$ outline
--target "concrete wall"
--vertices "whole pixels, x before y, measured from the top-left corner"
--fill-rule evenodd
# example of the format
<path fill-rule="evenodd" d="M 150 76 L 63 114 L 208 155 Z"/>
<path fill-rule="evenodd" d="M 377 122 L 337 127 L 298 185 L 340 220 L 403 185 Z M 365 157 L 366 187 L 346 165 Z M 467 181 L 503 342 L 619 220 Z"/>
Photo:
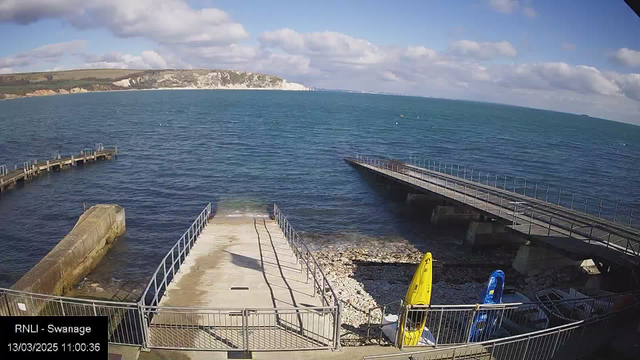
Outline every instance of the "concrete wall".
<path fill-rule="evenodd" d="M 473 221 L 470 224 L 466 235 L 465 244 L 473 248 L 508 245 L 513 244 L 525 244 L 527 241 L 508 231 L 505 226 L 494 221 L 481 222 Z"/>
<path fill-rule="evenodd" d="M 480 220 L 480 214 L 474 211 L 469 206 L 442 205 L 438 205 L 433 210 L 430 221 L 435 226 L 442 224 L 454 224 L 467 223 L 470 221 L 476 221 Z"/>
<path fill-rule="evenodd" d="M 582 260 L 578 261 L 567 258 L 559 254 L 548 248 L 525 244 L 520 246 L 519 250 L 516 257 L 513 262 L 512 267 L 520 273 L 523 274 L 527 274 L 533 270 L 539 269 L 543 270 L 553 268 L 558 268 L 570 266 L 581 266 Z"/>
<path fill-rule="evenodd" d="M 48 254 L 26 274 L 11 287 L 16 290 L 53 295 L 63 295 L 75 284 L 84 278 L 97 264 L 111 246 L 116 238 L 124 233 L 126 228 L 125 217 L 125 210 L 118 205 L 95 205 L 83 214 L 69 234 L 64 237 Z"/>

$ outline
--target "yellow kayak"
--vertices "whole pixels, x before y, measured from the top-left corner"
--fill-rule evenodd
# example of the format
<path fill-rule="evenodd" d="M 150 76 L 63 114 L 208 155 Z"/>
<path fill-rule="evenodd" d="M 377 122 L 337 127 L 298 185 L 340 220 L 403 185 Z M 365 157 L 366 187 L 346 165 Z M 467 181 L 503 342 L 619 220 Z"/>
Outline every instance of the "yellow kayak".
<path fill-rule="evenodd" d="M 430 305 L 432 282 L 432 255 L 428 251 L 423 257 L 415 273 L 405 296 L 404 303 L 408 305 Z M 399 327 L 400 331 L 399 338 L 401 340 L 404 332 L 404 346 L 414 346 L 418 344 L 424 329 L 426 320 L 426 311 L 413 311 L 409 310 L 406 317 L 403 312 Z"/>

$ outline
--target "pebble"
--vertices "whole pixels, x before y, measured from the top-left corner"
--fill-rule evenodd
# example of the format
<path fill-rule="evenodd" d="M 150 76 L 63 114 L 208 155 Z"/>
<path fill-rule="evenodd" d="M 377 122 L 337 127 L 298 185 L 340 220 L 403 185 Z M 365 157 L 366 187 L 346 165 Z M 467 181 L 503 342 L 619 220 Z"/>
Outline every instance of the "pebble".
<path fill-rule="evenodd" d="M 368 323 L 380 323 L 382 316 L 382 306 L 386 306 L 386 314 L 400 314 L 399 300 L 404 298 L 409 283 L 423 255 L 422 251 L 407 242 L 381 245 L 377 244 L 351 246 L 335 246 L 327 245 L 313 250 L 315 257 L 321 266 L 343 305 L 342 321 L 343 325 L 343 336 L 344 341 L 355 340 L 365 344 Z M 489 268 L 464 267 L 465 259 L 458 256 L 442 260 L 438 258 L 438 253 L 433 253 L 434 257 L 433 282 L 431 304 L 475 304 L 484 288 L 486 280 L 493 269 Z M 519 274 L 508 266 L 501 267 L 507 274 L 507 285 L 514 287 L 534 300 L 533 294 L 541 289 L 560 286 L 580 278 L 581 274 L 579 269 L 567 269 L 536 271 L 525 277 Z M 474 255 L 471 261 L 475 262 L 484 257 L 487 262 L 493 256 L 489 250 L 486 254 Z M 504 264 L 510 264 L 511 259 L 507 259 Z"/>

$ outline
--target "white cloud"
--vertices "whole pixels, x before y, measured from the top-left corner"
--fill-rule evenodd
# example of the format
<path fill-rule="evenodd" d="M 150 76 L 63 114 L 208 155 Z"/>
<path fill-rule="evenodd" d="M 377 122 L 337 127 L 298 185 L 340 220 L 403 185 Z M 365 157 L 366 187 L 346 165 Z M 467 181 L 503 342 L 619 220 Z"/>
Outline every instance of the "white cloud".
<path fill-rule="evenodd" d="M 149 64 L 150 68 L 155 68 L 162 69 L 167 68 L 167 62 L 164 58 L 154 51 L 148 50 L 146 51 L 142 51 L 141 57 L 144 63 Z"/>
<path fill-rule="evenodd" d="M 562 43 L 562 49 L 568 51 L 575 51 L 576 49 L 576 44 L 570 43 Z"/>
<path fill-rule="evenodd" d="M 518 0 L 488 0 L 489 6 L 496 11 L 505 14 L 511 14 L 515 13 L 520 9 L 522 9 L 522 13 L 529 18 L 535 18 L 538 16 L 538 12 L 533 8 L 531 4 L 531 0 L 524 0 L 522 5 Z"/>
<path fill-rule="evenodd" d="M 538 14 L 536 10 L 533 8 L 528 6 L 523 8 L 523 13 L 529 18 L 534 18 L 538 16 Z"/>
<path fill-rule="evenodd" d="M 417 59 L 436 59 L 437 55 L 436 51 L 427 48 L 423 46 L 408 46 L 403 55 L 408 58 L 416 60 Z"/>
<path fill-rule="evenodd" d="M 25 24 L 48 18 L 63 18 L 77 28 L 106 28 L 118 37 L 144 37 L 159 43 L 206 44 L 229 44 L 248 38 L 248 34 L 242 25 L 231 20 L 226 12 L 214 8 L 194 9 L 184 0 L 113 0 L 109 1 L 101 0 L 5 0 L 0 5 L 0 21 L 9 21 Z"/>
<path fill-rule="evenodd" d="M 621 48 L 614 54 L 614 59 L 618 62 L 624 65 L 632 67 L 640 67 L 640 51 L 634 50 L 627 48 Z"/>
<path fill-rule="evenodd" d="M 489 0 L 489 5 L 495 10 L 504 13 L 512 13 L 518 8 L 519 4 L 517 0 Z"/>
<path fill-rule="evenodd" d="M 510 43 L 505 41 L 493 43 L 480 43 L 468 40 L 460 40 L 458 41 L 454 41 L 449 44 L 449 50 L 452 54 L 472 57 L 481 60 L 488 60 L 495 56 L 510 57 L 515 57 L 518 53 Z"/>
<path fill-rule="evenodd" d="M 306 55 L 311 55 L 323 57 L 345 64 L 352 64 L 356 65 L 380 63 L 386 61 L 389 54 L 382 49 L 362 39 L 357 39 L 341 33 L 329 31 L 312 33 L 299 33 L 290 29 L 286 28 L 281 30 L 262 32 L 258 38 L 264 48 L 280 48 L 288 53 Z"/>
<path fill-rule="evenodd" d="M 626 97 L 640 102 L 640 74 L 632 73 L 634 74 L 620 74 L 612 73 L 611 75 L 614 80 Z"/>
<path fill-rule="evenodd" d="M 113 68 L 148 69 L 163 69 L 168 67 L 168 63 L 161 55 L 154 51 L 148 50 L 142 51 L 141 56 L 139 56 L 128 54 L 123 54 L 119 52 L 111 52 L 99 55 L 85 54 L 85 67 L 94 68 Z"/>
<path fill-rule="evenodd" d="M 597 69 L 593 67 L 585 66 L 573 66 L 560 62 L 544 62 L 540 63 L 513 65 L 500 68 L 497 84 L 508 87 L 515 88 L 541 90 L 566 90 L 582 94 L 595 94 L 609 96 L 617 96 L 621 95 L 621 90 L 616 81 L 606 76 Z"/>
<path fill-rule="evenodd" d="M 23 53 L 18 54 L 18 57 L 22 56 L 27 57 L 33 57 L 45 59 L 48 58 L 58 58 L 67 52 L 71 53 L 77 50 L 86 46 L 87 42 L 86 40 L 75 40 L 71 41 L 53 44 L 44 45 Z"/>
<path fill-rule="evenodd" d="M 66 42 L 45 45 L 26 51 L 5 57 L 0 59 L 0 68 L 11 68 L 33 66 L 41 61 L 58 62 L 65 53 L 70 53 L 74 54 L 77 50 L 86 46 L 87 41 L 83 40 L 74 40 Z"/>
<path fill-rule="evenodd" d="M 13 68 L 8 67 L 0 67 L 0 74 L 7 74 L 16 72 L 12 69 Z"/>

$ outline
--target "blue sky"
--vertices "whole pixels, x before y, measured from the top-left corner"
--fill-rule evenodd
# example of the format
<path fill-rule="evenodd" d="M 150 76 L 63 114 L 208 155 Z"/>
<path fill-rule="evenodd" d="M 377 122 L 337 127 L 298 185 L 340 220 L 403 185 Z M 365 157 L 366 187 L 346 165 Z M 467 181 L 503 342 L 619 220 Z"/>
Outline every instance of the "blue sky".
<path fill-rule="evenodd" d="M 640 19 L 622 0 L 600 1 L 484 0 L 462 1 L 287 1 L 123 0 L 0 0 L 0 73 L 93 67 L 137 68 L 225 68 L 269 73 L 314 87 L 390 92 L 427 96 L 496 102 L 593 115 L 626 122 L 640 123 L 640 35 Z"/>

